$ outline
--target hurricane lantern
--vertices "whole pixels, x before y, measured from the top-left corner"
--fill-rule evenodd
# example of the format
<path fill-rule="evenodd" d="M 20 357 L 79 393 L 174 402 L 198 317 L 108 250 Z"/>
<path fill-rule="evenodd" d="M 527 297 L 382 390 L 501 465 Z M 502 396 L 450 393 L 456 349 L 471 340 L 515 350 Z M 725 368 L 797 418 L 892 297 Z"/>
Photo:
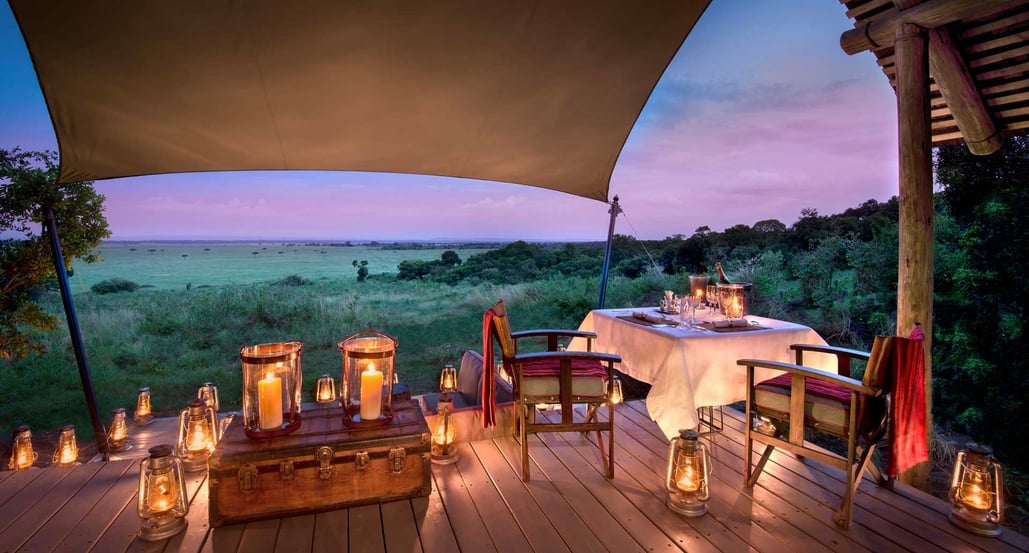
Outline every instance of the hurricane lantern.
<path fill-rule="evenodd" d="M 350 428 L 358 428 L 388 424 L 393 418 L 392 397 L 392 389 L 394 381 L 394 360 L 397 343 L 396 339 L 382 332 L 369 329 L 357 333 L 337 343 L 342 355 L 341 393 L 343 405 L 344 424 Z"/>
<path fill-rule="evenodd" d="M 241 347 L 240 355 L 242 362 L 244 431 L 249 438 L 267 438 L 287 435 L 299 428 L 301 423 L 300 411 L 302 378 L 301 360 L 303 345 L 300 341 L 288 341 Z"/>
<path fill-rule="evenodd" d="M 690 291 L 690 296 L 696 298 L 699 303 L 703 302 L 707 292 L 707 286 L 710 279 L 707 275 L 689 275 Z"/>
<path fill-rule="evenodd" d="M 140 461 L 140 473 L 137 500 L 137 513 L 142 520 L 138 537 L 145 541 L 158 541 L 174 535 L 184 530 L 187 526 L 186 517 L 188 509 L 182 463 L 174 454 L 172 446 L 167 444 L 152 446 L 148 451 L 150 456 Z"/>
<path fill-rule="evenodd" d="M 198 398 L 191 401 L 186 409 L 180 411 L 176 447 L 177 454 L 187 472 L 195 472 L 207 469 L 207 461 L 214 450 L 219 438 L 219 428 L 215 411 L 203 400 Z"/>
<path fill-rule="evenodd" d="M 68 424 L 61 427 L 59 438 L 58 445 L 52 457 L 53 464 L 60 466 L 68 466 L 77 463 L 79 450 L 77 444 L 74 425 Z"/>
<path fill-rule="evenodd" d="M 134 415 L 134 420 L 135 424 L 140 426 L 150 424 L 154 418 L 151 405 L 151 395 L 149 387 L 141 387 L 138 392 L 137 403 Z"/>
<path fill-rule="evenodd" d="M 108 433 L 108 441 L 111 451 L 123 451 L 131 449 L 131 443 L 128 437 L 128 432 L 126 416 L 126 409 L 123 407 L 113 408 L 111 421 Z"/>
<path fill-rule="evenodd" d="M 965 449 L 958 452 L 954 467 L 949 495 L 952 505 L 952 509 L 949 518 L 951 522 L 965 530 L 982 536 L 995 537 L 1001 534 L 1004 508 L 1002 471 L 1000 465 L 992 458 L 992 451 L 989 447 L 975 443 L 968 443 Z"/>
<path fill-rule="evenodd" d="M 739 319 L 747 315 L 747 307 L 746 284 L 732 283 L 734 284 L 718 284 L 719 303 L 723 314 L 729 319 Z"/>
<path fill-rule="evenodd" d="M 432 435 L 431 444 L 431 462 L 438 464 L 451 464 L 459 458 L 459 452 L 454 445 L 456 436 L 454 421 L 452 417 L 453 403 L 448 392 L 442 392 L 437 405 L 437 426 Z"/>
<path fill-rule="evenodd" d="M 672 439 L 670 445 L 666 480 L 667 504 L 671 510 L 690 517 L 705 515 L 707 511 L 706 503 L 710 497 L 709 489 L 710 461 L 707 447 L 699 441 L 699 434 L 691 429 L 679 430 L 679 436 Z"/>
<path fill-rule="evenodd" d="M 11 456 L 8 466 L 9 470 L 21 470 L 31 468 L 37 458 L 37 454 L 34 452 L 31 439 L 31 431 L 29 427 L 25 425 L 21 425 L 14 430 L 14 437 Z"/>
<path fill-rule="evenodd" d="M 612 391 L 610 399 L 610 403 L 613 405 L 621 404 L 624 400 L 623 390 L 621 381 L 616 375 L 613 380 Z"/>
<path fill-rule="evenodd" d="M 440 379 L 440 388 L 441 392 L 446 392 L 448 393 L 457 390 L 457 372 L 455 368 L 452 364 L 446 364 L 442 371 Z"/>
<path fill-rule="evenodd" d="M 327 374 L 323 374 L 318 378 L 316 388 L 316 403 L 331 403 L 336 400 L 335 382 L 333 378 Z"/>
<path fill-rule="evenodd" d="M 220 409 L 217 386 L 211 382 L 206 382 L 197 390 L 197 398 L 203 400 L 208 406 L 212 407 L 216 414 Z"/>

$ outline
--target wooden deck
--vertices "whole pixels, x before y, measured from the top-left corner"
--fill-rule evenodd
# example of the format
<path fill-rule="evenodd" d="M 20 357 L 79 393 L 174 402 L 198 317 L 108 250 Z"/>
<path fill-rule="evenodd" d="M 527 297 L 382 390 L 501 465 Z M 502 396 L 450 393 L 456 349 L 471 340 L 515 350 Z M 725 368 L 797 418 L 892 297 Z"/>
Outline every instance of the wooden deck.
<path fill-rule="evenodd" d="M 843 486 L 842 473 L 814 462 L 802 462 L 788 454 L 776 454 L 753 491 L 742 489 L 742 414 L 727 409 L 724 432 L 705 437 L 716 463 L 708 516 L 686 519 L 665 508 L 663 482 L 667 444 L 639 401 L 617 408 L 616 478 L 610 482 L 601 476 L 598 449 L 579 433 L 555 434 L 531 438 L 532 482 L 520 481 L 517 443 L 508 438 L 459 444 L 461 459 L 451 466 L 433 466 L 433 491 L 430 497 L 211 529 L 207 524 L 207 487 L 203 473 L 188 480 L 191 502 L 188 531 L 163 542 L 147 543 L 134 538 L 139 525 L 135 500 L 138 459 L 14 472 L 0 472 L 0 551 L 104 552 L 141 551 L 166 552 L 446 552 L 739 551 L 796 552 L 819 551 L 949 551 L 1029 551 L 1029 539 L 1008 529 L 997 539 L 976 537 L 953 526 L 947 521 L 948 503 L 902 485 L 892 492 L 865 481 L 855 503 L 854 524 L 849 531 L 837 530 L 830 518 Z"/>

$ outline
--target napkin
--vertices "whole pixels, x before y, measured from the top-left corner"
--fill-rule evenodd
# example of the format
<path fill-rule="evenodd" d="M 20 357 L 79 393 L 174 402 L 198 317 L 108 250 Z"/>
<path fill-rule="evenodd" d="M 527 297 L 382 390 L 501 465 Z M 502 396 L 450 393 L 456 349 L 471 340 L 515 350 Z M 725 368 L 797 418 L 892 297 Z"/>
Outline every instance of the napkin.
<path fill-rule="evenodd" d="M 646 312 L 647 311 L 633 311 L 632 316 L 635 318 L 645 320 L 649 322 L 656 323 L 666 323 L 667 321 L 665 318 L 659 315 Z"/>
<path fill-rule="evenodd" d="M 744 327 L 750 325 L 749 321 L 744 318 L 737 319 L 719 320 L 712 322 L 712 327 L 715 328 L 740 327 Z"/>

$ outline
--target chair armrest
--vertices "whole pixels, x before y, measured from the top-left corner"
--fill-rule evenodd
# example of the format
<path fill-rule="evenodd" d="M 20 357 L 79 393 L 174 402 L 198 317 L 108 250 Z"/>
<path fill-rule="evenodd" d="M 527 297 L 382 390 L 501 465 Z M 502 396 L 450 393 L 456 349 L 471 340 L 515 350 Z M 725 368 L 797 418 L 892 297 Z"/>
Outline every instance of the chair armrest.
<path fill-rule="evenodd" d="M 736 364 L 750 368 L 764 368 L 784 371 L 790 374 L 795 374 L 836 384 L 858 393 L 870 396 L 880 396 L 884 390 L 877 390 L 864 385 L 861 381 L 851 378 L 808 367 L 787 363 L 773 361 L 750 359 L 739 359 Z"/>
<path fill-rule="evenodd" d="M 620 363 L 621 359 L 620 355 L 596 352 L 568 351 L 546 351 L 544 352 L 535 352 L 518 354 L 510 359 L 515 362 L 529 361 L 543 359 L 584 359 L 598 361 L 605 363 L 609 362 L 614 363 Z"/>
<path fill-rule="evenodd" d="M 836 357 L 837 365 L 837 373 L 842 376 L 847 377 L 851 377 L 851 362 L 855 359 L 867 361 L 870 357 L 869 353 L 857 350 L 819 344 L 794 344 L 789 347 L 796 352 L 795 363 L 798 365 L 804 365 L 803 354 L 805 351 L 833 355 Z"/>
<path fill-rule="evenodd" d="M 547 338 L 547 346 L 549 351 L 557 351 L 557 338 L 583 338 L 587 340 L 587 351 L 591 350 L 592 345 L 592 341 L 597 335 L 593 332 L 567 329 L 534 329 L 525 331 L 511 332 L 512 339 L 517 343 L 518 340 L 524 338 L 543 337 Z"/>

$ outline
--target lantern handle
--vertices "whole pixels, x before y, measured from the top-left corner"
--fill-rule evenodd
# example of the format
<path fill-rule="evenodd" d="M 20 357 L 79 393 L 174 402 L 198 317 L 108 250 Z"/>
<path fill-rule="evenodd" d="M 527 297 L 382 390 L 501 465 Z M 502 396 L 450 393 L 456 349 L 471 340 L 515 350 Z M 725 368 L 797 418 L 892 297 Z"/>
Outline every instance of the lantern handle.
<path fill-rule="evenodd" d="M 386 338 L 393 342 L 394 348 L 398 347 L 399 341 L 394 337 L 384 332 L 377 329 L 371 328 L 367 328 L 362 330 L 355 333 L 343 340 L 345 342 L 358 337 L 364 334 L 373 334 L 380 337 Z"/>

